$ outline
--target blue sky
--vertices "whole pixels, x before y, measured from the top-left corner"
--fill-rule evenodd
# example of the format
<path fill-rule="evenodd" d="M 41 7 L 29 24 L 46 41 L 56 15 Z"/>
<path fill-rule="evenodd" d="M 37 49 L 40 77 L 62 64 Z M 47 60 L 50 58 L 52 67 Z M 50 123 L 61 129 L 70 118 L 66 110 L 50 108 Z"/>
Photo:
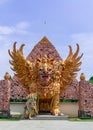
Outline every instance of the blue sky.
<path fill-rule="evenodd" d="M 61 57 L 65 60 L 68 54 L 69 48 L 68 50 L 68 45 L 71 45 L 73 49 L 74 52 L 76 48 L 76 44 L 77 42 L 80 46 L 80 54 L 82 53 L 84 54 L 82 60 L 81 70 L 78 74 L 78 79 L 79 77 L 81 72 L 85 73 L 87 81 L 92 75 L 93 77 L 93 0 L 0 0 L 0 79 L 4 79 L 2 78 L 7 70 L 13 77 L 13 73 L 10 68 L 9 60 L 10 58 L 7 51 L 8 49 L 12 49 L 13 45 L 13 44 L 16 40 L 18 42 L 17 47 L 18 47 L 23 43 L 25 43 L 24 53 L 25 57 L 29 54 L 35 45 L 43 36 L 47 36 L 47 37 L 57 49 Z"/>

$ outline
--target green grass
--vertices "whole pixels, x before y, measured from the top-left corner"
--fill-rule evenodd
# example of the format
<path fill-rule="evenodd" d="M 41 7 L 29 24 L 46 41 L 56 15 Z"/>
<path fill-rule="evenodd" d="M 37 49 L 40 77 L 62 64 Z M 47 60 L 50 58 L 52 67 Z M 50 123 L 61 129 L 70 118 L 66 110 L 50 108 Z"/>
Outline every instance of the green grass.
<path fill-rule="evenodd" d="M 74 103 L 78 102 L 80 100 L 74 99 L 60 99 L 60 102 L 63 102 Z"/>
<path fill-rule="evenodd" d="M 81 119 L 77 117 L 70 117 L 69 116 L 68 121 L 77 122 L 93 122 L 93 119 L 89 119 L 87 118 Z M 0 121 L 20 121 L 22 119 L 20 118 L 15 116 L 15 117 L 8 118 L 0 117 Z"/>
<path fill-rule="evenodd" d="M 69 102 L 73 103 L 74 102 L 78 102 L 78 100 L 76 99 L 61 99 L 58 101 L 63 102 Z M 10 99 L 11 104 L 13 101 L 14 103 L 23 102 L 25 103 L 27 100 L 25 99 Z"/>
<path fill-rule="evenodd" d="M 10 99 L 10 103 L 11 102 L 17 103 L 16 102 L 18 103 L 19 102 L 26 102 L 28 100 L 24 99 Z"/>
<path fill-rule="evenodd" d="M 0 121 L 19 121 L 21 119 L 17 118 L 6 118 L 0 117 Z"/>
<path fill-rule="evenodd" d="M 90 81 L 88 82 L 93 84 L 93 78 L 92 76 L 89 80 Z"/>
<path fill-rule="evenodd" d="M 81 119 L 77 117 L 73 118 L 75 117 L 72 118 L 70 117 L 67 119 L 70 121 L 75 121 L 79 122 L 77 121 L 82 122 L 93 122 L 93 119 L 91 119 L 85 118 Z"/>
<path fill-rule="evenodd" d="M 6 117 L 0 117 L 0 121 L 19 121 L 21 119 L 22 115 L 14 114 L 12 115 L 10 115 L 12 116 L 8 118 Z"/>

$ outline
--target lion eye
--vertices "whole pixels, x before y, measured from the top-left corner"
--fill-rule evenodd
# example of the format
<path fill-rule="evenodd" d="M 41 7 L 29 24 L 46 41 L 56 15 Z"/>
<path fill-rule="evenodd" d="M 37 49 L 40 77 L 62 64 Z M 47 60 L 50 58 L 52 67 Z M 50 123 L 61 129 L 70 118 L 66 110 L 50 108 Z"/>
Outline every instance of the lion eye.
<path fill-rule="evenodd" d="M 44 69 L 39 69 L 39 71 L 42 71 Z"/>
<path fill-rule="evenodd" d="M 53 69 L 49 68 L 48 70 L 51 71 Z"/>

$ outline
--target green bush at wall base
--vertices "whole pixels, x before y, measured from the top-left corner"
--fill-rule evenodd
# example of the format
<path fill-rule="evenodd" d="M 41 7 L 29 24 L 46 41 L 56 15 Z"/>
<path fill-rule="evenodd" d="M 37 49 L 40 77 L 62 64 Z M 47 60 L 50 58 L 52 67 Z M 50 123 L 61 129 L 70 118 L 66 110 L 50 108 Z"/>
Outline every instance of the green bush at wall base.
<path fill-rule="evenodd" d="M 74 99 L 60 99 L 60 102 L 66 102 L 71 103 L 78 102 L 80 100 Z"/>
<path fill-rule="evenodd" d="M 77 102 L 79 101 L 76 99 L 60 99 L 60 102 L 70 102 L 68 103 L 72 102 L 70 103 Z M 10 99 L 10 102 L 26 102 L 28 100 L 24 99 Z"/>

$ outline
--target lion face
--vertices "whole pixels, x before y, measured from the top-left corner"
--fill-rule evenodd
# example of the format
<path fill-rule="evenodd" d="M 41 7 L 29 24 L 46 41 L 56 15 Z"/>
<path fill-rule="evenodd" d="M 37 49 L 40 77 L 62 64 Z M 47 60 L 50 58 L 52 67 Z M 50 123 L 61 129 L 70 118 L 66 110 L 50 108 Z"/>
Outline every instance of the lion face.
<path fill-rule="evenodd" d="M 37 59 L 37 63 L 36 66 L 38 69 L 38 76 L 39 82 L 43 85 L 44 84 L 45 85 L 49 84 L 52 80 L 54 72 L 54 68 L 53 65 L 54 67 L 53 60 L 50 59 L 45 56 L 46 57 L 44 57 Z"/>
<path fill-rule="evenodd" d="M 40 65 L 38 71 L 38 77 L 40 81 L 42 84 L 46 84 L 50 83 L 50 82 L 52 78 L 53 73 L 53 69 L 52 65 L 51 65 L 47 63 L 44 63 Z"/>

